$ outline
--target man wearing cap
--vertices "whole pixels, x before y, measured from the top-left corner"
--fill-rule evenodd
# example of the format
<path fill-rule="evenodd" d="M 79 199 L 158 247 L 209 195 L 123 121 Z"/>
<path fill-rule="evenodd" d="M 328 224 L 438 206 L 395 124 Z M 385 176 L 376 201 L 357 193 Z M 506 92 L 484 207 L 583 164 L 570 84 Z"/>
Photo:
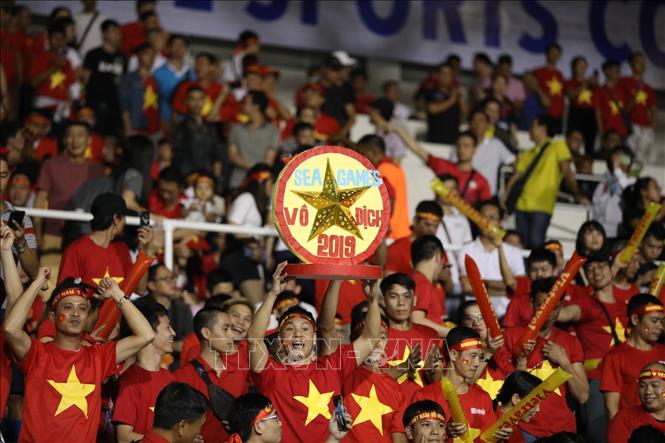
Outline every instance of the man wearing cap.
<path fill-rule="evenodd" d="M 607 442 L 612 443 L 625 443 L 630 437 L 632 432 L 641 426 L 649 426 L 665 433 L 665 363 L 658 361 L 654 361 L 643 368 L 638 376 L 640 405 L 620 410 L 609 423 Z"/>
<path fill-rule="evenodd" d="M 321 111 L 336 119 L 342 128 L 342 133 L 346 134 L 354 124 L 355 120 L 355 115 L 354 98 L 351 90 L 344 85 L 344 72 L 345 67 L 335 55 L 331 54 L 323 60 L 321 72 L 321 84 L 325 91 L 325 102 Z"/>
<path fill-rule="evenodd" d="M 75 436 L 76 442 L 96 442 L 101 407 L 101 385 L 104 379 L 112 375 L 118 364 L 135 355 L 155 337 L 150 325 L 112 278 L 105 278 L 100 281 L 100 298 L 112 301 L 122 313 L 133 334 L 119 341 L 91 346 L 83 346 L 81 337 L 90 309 L 91 294 L 86 286 L 71 280 L 56 288 L 51 296 L 49 317 L 56 323 L 55 341 L 45 344 L 29 336 L 24 330 L 29 311 L 40 290 L 46 285 L 49 277 L 49 268 L 41 267 L 38 272 L 37 277 L 23 294 L 7 312 L 3 326 L 7 342 L 21 370 L 25 375 L 25 392 L 23 414 L 23 423 L 19 442 L 42 441 L 62 441 Z"/>
<path fill-rule="evenodd" d="M 604 393 L 606 410 L 610 420 L 621 409 L 640 405 L 638 394 L 638 376 L 641 369 L 644 365 L 657 359 L 665 357 L 665 345 L 657 343 L 663 331 L 663 323 L 665 316 L 663 305 L 656 297 L 648 294 L 638 294 L 631 298 L 627 306 L 627 311 L 631 333 L 625 342 L 620 344 L 608 352 L 603 358 L 600 368 L 601 373 L 600 390 Z"/>

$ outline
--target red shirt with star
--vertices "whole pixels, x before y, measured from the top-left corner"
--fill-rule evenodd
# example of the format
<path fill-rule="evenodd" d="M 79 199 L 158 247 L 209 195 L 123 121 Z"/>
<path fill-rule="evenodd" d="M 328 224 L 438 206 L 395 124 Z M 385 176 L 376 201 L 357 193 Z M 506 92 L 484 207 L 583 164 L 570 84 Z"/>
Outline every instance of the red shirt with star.
<path fill-rule="evenodd" d="M 488 183 L 485 177 L 479 172 L 475 170 L 467 171 L 462 171 L 456 164 L 445 159 L 429 155 L 427 160 L 427 164 L 434 173 L 438 176 L 442 174 L 448 174 L 454 176 L 458 182 L 458 191 L 463 199 L 472 206 L 479 202 L 490 199 L 492 194 Z M 462 196 L 462 190 L 465 190 L 464 194 Z"/>
<path fill-rule="evenodd" d="M 665 422 L 656 420 L 654 417 L 640 406 L 636 406 L 626 409 L 620 409 L 614 417 L 609 423 L 607 433 L 607 439 L 608 443 L 626 443 L 634 430 L 643 426 L 650 426 L 665 433 Z"/>
<path fill-rule="evenodd" d="M 47 441 L 52 442 L 67 442 L 75 435 L 78 442 L 95 442 L 101 413 L 101 384 L 104 379 L 113 374 L 116 364 L 116 343 L 112 342 L 93 346 L 83 346 L 77 351 L 71 351 L 58 348 L 53 342 L 45 344 L 31 338 L 31 347 L 18 366 L 25 375 L 25 390 L 23 410 L 23 422 L 19 442 Z"/>
<path fill-rule="evenodd" d="M 574 303 L 579 306 L 581 313 L 580 319 L 576 326 L 576 333 L 582 345 L 584 352 L 585 366 L 587 366 L 587 377 L 591 380 L 600 379 L 600 372 L 597 366 L 589 371 L 588 365 L 596 365 L 615 344 L 608 321 L 597 301 L 590 295 L 589 297 L 578 297 Z M 617 301 L 613 304 L 603 303 L 613 321 L 618 338 L 622 341 L 626 339 L 624 330 L 628 322 L 625 303 Z"/>
<path fill-rule="evenodd" d="M 604 131 L 611 129 L 615 130 L 623 137 L 628 136 L 628 130 L 625 125 L 621 110 L 627 103 L 627 98 L 624 89 L 617 84 L 612 87 L 605 86 L 597 88 L 594 98 L 594 106 L 599 113 Z"/>
<path fill-rule="evenodd" d="M 113 422 L 132 426 L 135 433 L 144 434 L 153 428 L 154 409 L 157 397 L 163 388 L 170 383 L 176 381 L 175 376 L 170 371 L 163 369 L 155 372 L 146 370 L 136 363 L 120 376 L 118 395 L 116 400 L 112 418 Z"/>
<path fill-rule="evenodd" d="M 575 79 L 570 79 L 565 82 L 565 89 L 568 93 L 568 91 L 576 90 L 582 86 L 575 101 L 571 102 L 571 106 L 576 108 L 589 109 L 594 109 L 593 100 L 595 88 L 587 88 L 581 85 L 584 83 Z"/>
<path fill-rule="evenodd" d="M 504 382 L 506 375 L 502 370 L 497 367 L 495 362 L 492 359 L 485 367 L 482 372 L 480 377 L 476 380 L 476 384 L 489 394 L 491 398 L 495 398 L 498 394 Z"/>
<path fill-rule="evenodd" d="M 563 115 L 564 107 L 563 89 L 564 85 L 564 78 L 561 72 L 557 69 L 544 66 L 533 72 L 537 78 L 540 88 L 548 97 L 550 101 L 550 105 L 547 109 L 547 114 L 552 117 L 557 119 L 561 119 Z"/>
<path fill-rule="evenodd" d="M 58 276 L 58 284 L 68 277 L 81 278 L 83 282 L 96 287 L 101 279 L 106 276 L 114 278 L 118 283 L 122 281 L 132 266 L 131 256 L 125 243 L 120 241 L 111 243 L 108 248 L 101 247 L 92 241 L 88 234 L 72 242 L 65 250 L 60 265 Z"/>
<path fill-rule="evenodd" d="M 632 123 L 646 127 L 651 127 L 651 121 L 649 117 L 649 110 L 656 106 L 656 97 L 654 92 L 650 85 L 639 81 L 633 77 L 624 77 L 619 80 L 618 86 L 623 89 L 625 98 L 633 101 L 634 105 L 631 114 L 631 119 Z"/>
<path fill-rule="evenodd" d="M 340 287 L 340 297 L 336 313 L 340 315 L 342 324 L 349 324 L 351 321 L 351 312 L 354 306 L 366 300 L 362 284 L 357 280 L 342 280 Z M 315 282 L 315 308 L 320 311 L 321 306 L 327 289 L 329 284 L 329 280 L 323 280 L 317 279 Z"/>
<path fill-rule="evenodd" d="M 507 328 L 519 326 L 527 326 L 533 315 L 533 306 L 530 299 L 531 280 L 525 276 L 520 276 L 516 277 L 517 283 L 516 288 L 512 293 L 511 300 L 508 306 L 501 325 Z M 586 296 L 590 288 L 574 285 L 570 285 L 566 290 L 563 300 L 563 306 L 573 303 L 577 296 Z"/>
<path fill-rule="evenodd" d="M 445 292 L 440 285 L 434 285 L 425 275 L 416 270 L 411 276 L 416 284 L 415 292 L 416 296 L 416 302 L 413 310 L 421 310 L 426 312 L 426 318 L 438 324 L 442 323 L 445 313 Z"/>
<path fill-rule="evenodd" d="M 35 96 L 41 96 L 63 101 L 68 100 L 70 87 L 75 81 L 73 72 L 69 61 L 65 61 L 64 66 L 50 74 L 40 85 L 36 87 Z M 35 56 L 31 65 L 29 78 L 33 79 L 52 67 L 56 58 L 55 54 L 48 52 L 42 52 Z"/>
<path fill-rule="evenodd" d="M 463 394 L 458 394 L 459 399 L 469 427 L 469 432 L 474 439 L 473 441 L 479 443 L 483 441 L 479 437 L 481 432 L 495 422 L 497 418 L 492 403 L 492 399 L 485 391 L 475 384 L 470 384 L 468 388 L 467 392 Z M 431 400 L 436 402 L 444 408 L 446 418 L 451 418 L 449 405 L 443 394 L 439 381 L 426 386 L 417 392 L 414 396 L 412 402 L 423 400 Z"/>
<path fill-rule="evenodd" d="M 158 104 L 156 101 L 154 103 L 145 103 L 145 92 L 144 93 L 144 99 L 143 112 L 146 118 L 148 125 L 143 131 L 149 135 L 157 133 L 161 128 L 161 120 L 159 115 Z M 157 97 L 159 89 L 156 81 L 153 76 L 147 76 L 143 78 L 144 82 L 144 91 L 147 91 L 150 87 L 155 95 L 155 101 Z"/>
<path fill-rule="evenodd" d="M 615 284 L 613 286 L 613 293 L 614 297 L 617 301 L 622 302 L 627 304 L 630 299 L 635 295 L 641 293 L 640 288 L 636 285 L 630 284 L 628 288 L 622 288 Z"/>
<path fill-rule="evenodd" d="M 386 263 L 384 267 L 386 271 L 402 273 L 409 275 L 413 272 L 413 266 L 411 260 L 411 251 L 412 239 L 410 234 L 397 240 L 388 247 Z"/>
<path fill-rule="evenodd" d="M 640 405 L 638 390 L 639 383 L 638 379 L 641 369 L 649 363 L 662 359 L 665 355 L 665 345 L 661 344 L 655 344 L 652 349 L 648 351 L 636 349 L 628 343 L 622 343 L 608 352 L 604 357 L 599 369 L 601 374 L 600 379 L 600 390 L 603 392 L 613 392 L 620 393 L 619 409 L 627 408 Z"/>
<path fill-rule="evenodd" d="M 520 425 L 525 431 L 537 437 L 545 437 L 560 431 L 576 432 L 576 420 L 566 401 L 567 387 L 564 383 L 557 390 L 546 397 L 540 404 L 541 412 L 532 418 L 529 423 L 524 423 Z M 577 338 L 559 329 L 554 327 L 548 340 L 538 335 L 536 339 L 536 345 L 527 360 L 527 367 L 529 372 L 543 380 L 553 373 L 559 364 L 549 361 L 543 354 L 543 346 L 549 341 L 563 347 L 571 363 L 583 363 L 584 357 L 582 346 Z M 516 327 L 504 330 L 504 346 L 495 354 L 494 359 L 505 373 L 509 373 L 515 370 L 515 361 L 520 351 L 518 343 L 527 327 Z"/>
<path fill-rule="evenodd" d="M 202 364 L 212 383 L 228 392 L 235 397 L 245 394 L 248 389 L 249 369 L 249 362 L 247 345 L 244 340 L 240 344 L 237 352 L 229 354 L 220 354 L 220 361 L 223 365 L 223 369 L 218 377 L 216 370 L 209 365 L 203 358 L 197 355 L 196 360 Z M 206 414 L 206 421 L 201 430 L 204 441 L 209 442 L 224 441 L 229 435 L 210 408 Z M 175 371 L 175 378 L 180 382 L 187 383 L 204 394 L 209 399 L 208 388 L 192 364 L 188 364 Z"/>
<path fill-rule="evenodd" d="M 426 326 L 412 323 L 410 329 L 404 330 L 388 327 L 388 339 L 385 350 L 387 359 L 391 365 L 397 365 L 405 360 L 416 345 L 420 345 L 421 360 L 424 360 L 427 353 L 431 346 L 440 346 L 440 341 L 437 332 Z M 410 380 L 406 374 L 398 378 L 397 381 L 406 399 L 410 399 L 416 391 L 423 387 L 424 383 L 418 370 L 415 380 Z"/>
<path fill-rule="evenodd" d="M 406 399 L 401 392 L 397 383 L 393 378 L 385 374 L 374 372 L 361 366 L 356 369 L 344 382 L 343 388 L 344 396 L 344 404 L 354 421 L 351 428 L 344 441 L 352 443 L 381 442 L 392 443 L 391 433 L 404 433 L 404 427 L 402 421 L 404 410 L 407 406 Z"/>
<path fill-rule="evenodd" d="M 357 368 L 353 344 L 339 346 L 333 354 L 320 356 L 312 363 L 297 366 L 285 365 L 269 356 L 265 369 L 259 373 L 251 373 L 258 391 L 269 397 L 282 419 L 282 440 L 286 442 L 305 442 L 309 443 L 324 442 L 328 434 L 328 427 L 333 407 L 332 397 L 341 393 L 342 382 Z"/>
<path fill-rule="evenodd" d="M 176 87 L 171 104 L 173 111 L 181 115 L 187 115 L 187 110 L 186 99 L 189 89 L 193 87 L 198 87 L 202 88 L 205 94 L 205 102 L 202 110 L 204 116 L 207 116 L 210 112 L 215 101 L 219 95 L 224 90 L 224 86 L 217 82 L 213 82 L 206 87 L 202 87 L 198 81 L 187 80 L 187 81 L 182 82 Z"/>

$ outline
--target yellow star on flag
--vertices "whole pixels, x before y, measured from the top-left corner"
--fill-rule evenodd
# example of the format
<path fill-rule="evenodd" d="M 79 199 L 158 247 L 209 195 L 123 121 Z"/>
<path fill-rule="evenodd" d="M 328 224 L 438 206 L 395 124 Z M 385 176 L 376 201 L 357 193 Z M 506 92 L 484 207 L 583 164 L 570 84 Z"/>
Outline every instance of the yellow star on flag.
<path fill-rule="evenodd" d="M 621 342 L 624 342 L 626 338 L 625 337 L 625 329 L 622 323 L 620 322 L 618 317 L 616 318 L 615 319 L 615 324 L 614 328 L 617 336 Z M 612 333 L 609 324 L 608 326 L 604 326 L 602 329 L 609 334 L 612 335 Z M 610 343 L 610 347 L 615 345 L 616 344 L 613 336 Z"/>
<path fill-rule="evenodd" d="M 592 105 L 592 91 L 586 88 L 583 88 L 580 92 L 577 99 L 577 103 L 579 104 L 583 104 L 585 103 L 589 105 Z"/>
<path fill-rule="evenodd" d="M 153 406 L 149 407 L 149 410 L 154 413 L 155 408 L 156 407 Z"/>
<path fill-rule="evenodd" d="M 327 160 L 325 175 L 323 185 L 321 192 L 314 192 L 292 191 L 317 210 L 313 225 L 308 240 L 309 241 L 323 233 L 333 226 L 337 226 L 359 238 L 362 239 L 360 231 L 349 209 L 370 187 L 370 186 L 352 188 L 340 190 L 333 175 L 329 160 Z"/>
<path fill-rule="evenodd" d="M 50 89 L 52 90 L 57 88 L 58 87 L 63 83 L 66 78 L 66 75 L 61 71 L 60 70 L 53 72 L 50 76 Z"/>
<path fill-rule="evenodd" d="M 113 277 L 110 275 L 108 266 L 107 265 L 105 272 L 105 273 L 102 277 L 98 278 L 92 278 L 92 280 L 96 285 L 100 285 L 99 284 L 103 278 L 111 277 L 116 283 L 120 283 L 125 279 L 122 277 Z"/>
<path fill-rule="evenodd" d="M 457 437 L 453 439 L 453 443 L 463 443 L 472 442 L 481 434 L 481 430 L 475 428 L 469 427 L 468 432 L 468 438 L 464 440 L 460 437 Z"/>
<path fill-rule="evenodd" d="M 563 87 L 562 83 L 556 78 L 553 78 L 546 82 L 546 85 L 549 91 L 549 95 L 552 96 L 561 95 Z"/>
<path fill-rule="evenodd" d="M 476 383 L 487 393 L 489 394 L 491 398 L 495 398 L 498 394 L 500 389 L 504 382 L 504 380 L 494 379 L 492 375 L 489 370 L 485 370 L 485 376 L 478 379 Z"/>
<path fill-rule="evenodd" d="M 147 85 L 147 86 L 144 92 L 143 103 L 143 109 L 146 110 L 150 108 L 157 109 L 158 106 L 157 95 L 152 85 Z"/>
<path fill-rule="evenodd" d="M 56 382 L 48 379 L 48 383 L 62 396 L 54 416 L 58 415 L 72 406 L 75 406 L 81 410 L 86 418 L 88 417 L 88 405 L 86 397 L 92 393 L 95 389 L 95 384 L 85 384 L 80 382 L 77 375 L 75 366 L 73 364 L 66 382 Z"/>
<path fill-rule="evenodd" d="M 209 96 L 207 95 L 206 95 L 202 109 L 201 115 L 203 116 L 207 116 L 210 112 L 212 109 L 213 103 Z"/>
<path fill-rule="evenodd" d="M 352 393 L 351 395 L 361 409 L 354 421 L 353 426 L 369 421 L 374 425 L 381 435 L 383 435 L 382 422 L 382 416 L 394 411 L 391 407 L 380 402 L 377 395 L 375 385 L 372 385 L 368 396 L 363 396 Z"/>
<path fill-rule="evenodd" d="M 544 380 L 550 376 L 556 369 L 552 366 L 550 360 L 544 360 L 538 368 L 533 368 L 528 371 L 529 372 L 542 380 Z M 554 391 L 557 395 L 562 396 L 560 388 L 556 388 Z"/>
<path fill-rule="evenodd" d="M 335 391 L 320 393 L 312 380 L 309 380 L 309 388 L 307 396 L 294 396 L 293 398 L 307 407 L 308 411 L 307 417 L 305 423 L 306 426 L 319 415 L 320 415 L 327 419 L 331 419 L 331 416 L 328 405 Z"/>
<path fill-rule="evenodd" d="M 648 97 L 646 92 L 642 89 L 640 89 L 637 93 L 635 97 L 635 103 L 638 104 L 642 105 L 646 105 L 647 99 Z"/>
<path fill-rule="evenodd" d="M 410 348 L 407 346 L 404 347 L 402 359 L 398 360 L 394 360 L 387 362 L 391 366 L 398 366 L 403 363 L 406 362 L 410 355 Z M 419 371 L 416 370 L 414 373 L 414 382 L 423 387 L 424 385 Z M 397 380 L 398 384 L 402 384 L 409 379 L 408 372 L 400 376 Z M 422 359 L 416 364 L 416 368 L 421 368 L 425 365 Z"/>
<path fill-rule="evenodd" d="M 619 114 L 619 109 L 615 101 L 610 101 L 609 105 L 612 114 L 615 115 Z"/>

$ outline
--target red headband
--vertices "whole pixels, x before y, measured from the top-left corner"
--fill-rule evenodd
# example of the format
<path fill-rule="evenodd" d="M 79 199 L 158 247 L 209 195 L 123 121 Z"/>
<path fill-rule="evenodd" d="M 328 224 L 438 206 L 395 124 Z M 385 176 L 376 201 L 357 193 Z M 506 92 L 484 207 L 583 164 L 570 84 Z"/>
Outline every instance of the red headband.
<path fill-rule="evenodd" d="M 412 426 L 419 421 L 424 420 L 433 419 L 445 423 L 445 416 L 440 413 L 436 411 L 425 411 L 417 414 L 409 420 L 408 426 Z"/>
<path fill-rule="evenodd" d="M 77 287 L 71 287 L 73 288 L 68 288 L 58 293 L 55 297 L 52 302 L 52 306 L 54 307 L 63 299 L 70 296 L 78 296 L 87 299 L 89 298 L 88 294 L 81 289 Z"/>
<path fill-rule="evenodd" d="M 314 324 L 311 318 L 306 315 L 298 313 L 292 313 L 282 318 L 279 324 L 279 329 L 281 329 L 284 324 L 288 321 L 295 318 L 301 318 L 307 321 L 314 329 Z"/>
<path fill-rule="evenodd" d="M 416 216 L 418 218 L 439 222 L 441 221 L 441 217 L 435 214 L 427 212 L 418 212 L 417 211 Z"/>
<path fill-rule="evenodd" d="M 653 303 L 648 303 L 648 304 L 638 307 L 631 312 L 631 314 L 636 314 L 640 316 L 642 316 L 655 312 L 661 312 L 665 311 L 664 306 Z"/>
<path fill-rule="evenodd" d="M 652 369 L 643 371 L 639 374 L 639 380 L 648 379 L 659 379 L 665 381 L 665 371 Z"/>
<path fill-rule="evenodd" d="M 482 343 L 480 339 L 474 338 L 469 338 L 461 341 L 451 347 L 452 350 L 456 350 L 461 352 L 472 349 L 482 349 Z"/>
<path fill-rule="evenodd" d="M 259 423 L 262 420 L 268 417 L 273 414 L 274 410 L 272 404 L 267 404 L 264 408 L 260 410 L 253 422 L 255 424 Z"/>

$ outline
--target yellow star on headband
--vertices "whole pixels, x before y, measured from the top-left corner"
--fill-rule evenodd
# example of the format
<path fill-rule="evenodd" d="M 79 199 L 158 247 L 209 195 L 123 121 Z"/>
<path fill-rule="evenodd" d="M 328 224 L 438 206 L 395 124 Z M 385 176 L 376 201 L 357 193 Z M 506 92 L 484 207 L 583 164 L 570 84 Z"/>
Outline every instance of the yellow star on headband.
<path fill-rule="evenodd" d="M 527 371 L 543 380 L 547 379 L 555 370 L 552 366 L 550 360 L 544 360 L 538 368 L 534 368 Z M 562 396 L 560 388 L 556 388 L 554 391 L 557 395 Z"/>
<path fill-rule="evenodd" d="M 625 337 L 625 329 L 622 323 L 620 322 L 618 317 L 616 318 L 615 319 L 615 324 L 614 328 L 616 332 L 617 337 L 619 338 L 620 342 L 624 342 L 626 338 Z M 608 326 L 604 326 L 602 329 L 609 334 L 612 335 L 612 333 L 609 324 Z M 610 346 L 614 346 L 616 344 L 613 336 L 610 343 Z"/>
<path fill-rule="evenodd" d="M 495 398 L 498 394 L 500 389 L 504 382 L 504 380 L 494 379 L 490 371 L 486 369 L 485 373 L 485 377 L 479 378 L 476 382 L 485 392 L 489 394 L 491 398 Z"/>
<path fill-rule="evenodd" d="M 551 96 L 561 95 L 563 87 L 562 83 L 556 78 L 552 78 L 546 82 L 546 85 Z"/>
<path fill-rule="evenodd" d="M 292 191 L 317 210 L 313 225 L 308 240 L 309 241 L 323 233 L 333 226 L 337 226 L 359 238 L 362 239 L 360 231 L 349 209 L 370 187 L 370 186 L 352 188 L 340 190 L 333 175 L 329 160 L 327 160 L 323 188 L 320 192 L 314 192 Z"/>
<path fill-rule="evenodd" d="M 327 419 L 331 419 L 331 416 L 328 405 L 335 391 L 320 393 L 318 389 L 315 385 L 312 380 L 309 380 L 308 396 L 294 396 L 293 398 L 307 407 L 308 411 L 307 417 L 305 423 L 307 425 L 318 416 L 320 415 Z"/>
<path fill-rule="evenodd" d="M 403 357 L 399 360 L 393 360 L 388 362 L 389 365 L 394 367 L 399 365 L 407 361 L 410 355 L 411 350 L 410 350 L 409 346 L 405 346 L 403 352 Z M 414 374 L 414 382 L 423 388 L 424 385 L 420 373 L 417 369 Z M 408 372 L 400 376 L 396 381 L 401 384 L 408 380 Z M 416 368 L 420 369 L 425 365 L 422 359 L 416 364 Z"/>
<path fill-rule="evenodd" d="M 60 70 L 53 72 L 50 76 L 50 89 L 52 90 L 57 88 L 58 87 L 63 83 L 66 78 L 66 75 L 61 71 Z"/>
<path fill-rule="evenodd" d="M 394 411 L 391 407 L 380 402 L 377 395 L 375 385 L 372 385 L 369 392 L 368 396 L 363 396 L 352 393 L 351 395 L 360 408 L 360 411 L 353 423 L 353 427 L 369 420 L 374 425 L 381 435 L 383 435 L 382 422 L 382 416 Z"/>
<path fill-rule="evenodd" d="M 460 437 L 457 437 L 453 439 L 453 443 L 463 443 L 472 442 L 481 434 L 481 430 L 476 428 L 469 427 L 468 430 L 468 438 L 464 440 Z"/>
<path fill-rule="evenodd" d="M 157 96 L 154 89 L 151 85 L 147 85 L 147 86 L 144 92 L 143 103 L 143 109 L 146 110 L 150 108 L 157 109 L 158 105 Z"/>
<path fill-rule="evenodd" d="M 109 277 L 113 279 L 116 283 L 120 283 L 125 279 L 122 277 L 113 277 L 110 275 L 108 265 L 103 276 L 99 278 L 92 278 L 92 281 L 98 286 L 102 279 Z"/>
<path fill-rule="evenodd" d="M 76 372 L 76 368 L 73 364 L 66 382 L 56 382 L 48 379 L 48 383 L 61 395 L 61 399 L 54 416 L 58 415 L 72 406 L 75 406 L 82 411 L 85 417 L 88 418 L 88 405 L 86 397 L 90 395 L 95 389 L 95 384 L 85 384 L 80 382 Z"/>
<path fill-rule="evenodd" d="M 592 91 L 586 88 L 583 88 L 580 92 L 577 99 L 577 103 L 579 104 L 583 104 L 585 103 L 589 105 L 592 105 L 592 98 L 593 94 Z"/>
<path fill-rule="evenodd" d="M 646 105 L 648 96 L 646 92 L 642 89 L 640 89 L 637 93 L 635 97 L 635 103 L 638 104 L 642 105 Z"/>

